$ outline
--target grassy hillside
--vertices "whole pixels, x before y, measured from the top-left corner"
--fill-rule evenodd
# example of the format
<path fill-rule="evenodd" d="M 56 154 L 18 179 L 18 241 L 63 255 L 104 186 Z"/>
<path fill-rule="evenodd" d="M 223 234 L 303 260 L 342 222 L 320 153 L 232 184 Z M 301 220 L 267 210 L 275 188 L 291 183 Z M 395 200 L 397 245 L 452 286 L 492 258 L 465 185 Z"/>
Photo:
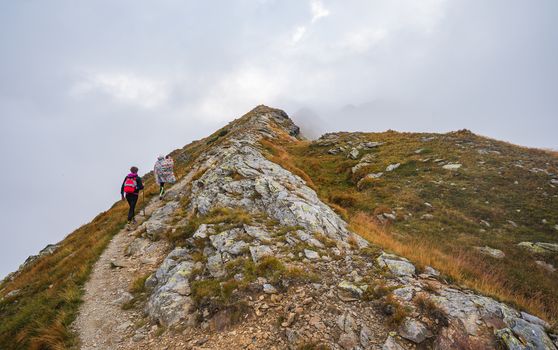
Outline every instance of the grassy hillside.
<path fill-rule="evenodd" d="M 65 349 L 76 345 L 76 339 L 69 329 L 69 325 L 73 322 L 81 300 L 82 288 L 90 273 L 93 265 L 114 235 L 124 227 L 128 208 L 127 203 L 119 201 L 108 210 L 100 214 L 89 223 L 81 227 L 62 240 L 54 253 L 40 258 L 19 272 L 12 281 L 5 280 L 0 287 L 0 349 Z M 158 192 L 153 182 L 153 178 L 150 174 L 144 177 L 145 187 L 145 202 L 140 199 L 138 212 L 150 198 Z M 178 176 L 184 173 L 187 161 L 179 158 L 178 165 Z M 20 290 L 15 297 L 4 297 L 13 290 Z M 173 152 L 176 156 L 180 156 L 181 151 Z M 195 144 L 188 147 L 193 148 Z"/>
<path fill-rule="evenodd" d="M 546 270 L 535 261 L 542 261 L 558 267 L 557 254 L 532 253 L 516 244 L 523 241 L 558 243 L 558 186 L 549 182 L 558 175 L 558 156 L 549 152 L 524 148 L 484 138 L 464 131 L 442 135 L 387 132 L 383 133 L 339 133 L 314 141 L 293 141 L 288 137 L 272 142 L 261 142 L 270 158 L 301 177 L 328 203 L 350 223 L 353 229 L 375 244 L 413 260 L 419 267 L 429 265 L 441 270 L 447 278 L 516 305 L 551 321 L 558 320 L 558 273 Z M 2 282 L 0 289 L 0 349 L 62 349 L 74 347 L 78 343 L 69 328 L 77 313 L 82 294 L 82 288 L 94 264 L 112 237 L 124 226 L 127 207 L 125 202 L 119 202 L 64 239 L 53 254 L 40 258 L 19 272 L 13 280 Z M 208 137 L 171 153 L 175 159 L 178 179 L 190 170 L 192 164 L 213 145 L 223 142 L 227 134 L 234 133 L 236 120 Z M 479 253 L 474 247 L 485 245 L 502 250 L 506 257 L 498 259 Z M 151 176 L 145 178 L 147 201 L 158 192 Z M 354 160 L 348 157 L 349 152 L 367 142 L 381 142 L 379 146 L 359 148 Z M 452 163 L 462 164 L 457 170 L 447 170 L 442 167 Z M 383 172 L 380 177 L 362 180 L 367 174 Z M 400 167 L 388 172 L 385 167 L 398 163 Z M 6 297 L 13 290 L 20 290 L 16 296 Z M 363 158 L 368 162 L 352 170 Z M 242 117 L 249 118 L 255 110 Z"/>
<path fill-rule="evenodd" d="M 551 183 L 551 178 L 558 178 L 558 157 L 550 152 L 524 148 L 478 136 L 465 130 L 447 134 L 428 134 L 387 132 L 381 133 L 339 133 L 311 142 L 285 143 L 281 145 L 265 143 L 271 157 L 308 178 L 321 197 L 348 219 L 354 229 L 374 243 L 414 260 L 420 266 L 430 265 L 440 270 L 450 279 L 516 305 L 554 322 L 558 319 L 558 273 L 547 271 L 534 261 L 543 261 L 558 267 L 557 254 L 536 254 L 516 245 L 523 241 L 558 242 L 558 187 Z M 475 248 L 486 246 L 499 249 L 506 254 L 502 260 L 482 254 Z M 356 159 L 349 159 L 348 152 L 366 142 L 379 142 L 384 144 L 370 148 L 361 148 Z M 457 170 L 447 170 L 442 167 L 454 163 L 462 164 Z M 381 177 L 362 180 L 368 173 L 381 173 Z M 352 169 L 364 156 L 368 164 Z M 386 171 L 387 166 L 400 163 L 394 171 Z"/>
<path fill-rule="evenodd" d="M 0 349 L 4 350 L 19 349 L 65 349 L 77 346 L 77 340 L 69 328 L 76 316 L 83 293 L 82 287 L 88 278 L 93 266 L 114 235 L 124 227 L 128 208 L 127 203 L 119 201 L 108 210 L 100 214 L 89 223 L 81 227 L 62 240 L 54 253 L 40 258 L 20 271 L 12 280 L 5 280 L 0 285 Z M 229 131 L 239 120 L 237 119 L 206 138 L 193 142 L 181 149 L 175 150 L 170 154 L 175 160 L 175 173 L 178 179 L 182 178 L 190 169 L 195 159 L 202 155 L 213 145 L 222 141 Z M 137 212 L 159 191 L 153 180 L 152 172 L 143 177 L 145 186 L 145 201 L 139 200 Z M 248 118 L 254 114 L 255 110 L 243 116 L 240 120 Z M 6 297 L 10 292 L 18 290 L 17 295 Z"/>

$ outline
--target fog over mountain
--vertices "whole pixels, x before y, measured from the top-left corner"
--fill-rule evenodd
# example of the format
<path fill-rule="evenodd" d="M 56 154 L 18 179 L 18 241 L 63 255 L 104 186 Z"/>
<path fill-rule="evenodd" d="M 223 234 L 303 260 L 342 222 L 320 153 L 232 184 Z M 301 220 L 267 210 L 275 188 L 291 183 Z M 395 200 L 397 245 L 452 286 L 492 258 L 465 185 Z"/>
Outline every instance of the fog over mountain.
<path fill-rule="evenodd" d="M 33 1 L 1 2 L 0 9 L 0 153 L 3 165 L 0 175 L 5 190 L 0 199 L 1 224 L 0 277 L 13 270 L 29 255 L 58 240 L 119 199 L 120 182 L 131 164 L 138 165 L 142 174 L 151 168 L 157 156 L 204 136 L 262 102 L 286 110 L 311 138 L 331 130 L 356 130 L 447 131 L 467 128 L 477 133 L 527 146 L 557 149 L 558 111 L 558 31 L 554 28 L 558 15 L 558 2 L 550 0 L 526 1 L 431 0 L 421 1 L 298 1 L 248 0 L 203 2 L 189 1 L 97 1 Z"/>

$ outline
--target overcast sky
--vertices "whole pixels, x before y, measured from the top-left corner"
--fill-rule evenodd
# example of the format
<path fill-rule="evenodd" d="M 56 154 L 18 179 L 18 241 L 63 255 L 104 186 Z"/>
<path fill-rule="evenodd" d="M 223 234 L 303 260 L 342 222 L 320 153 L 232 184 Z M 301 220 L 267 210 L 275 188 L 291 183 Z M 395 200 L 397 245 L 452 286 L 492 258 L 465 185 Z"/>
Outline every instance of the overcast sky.
<path fill-rule="evenodd" d="M 50 243 L 56 242 L 119 199 L 119 184 L 131 164 L 139 165 L 141 174 L 151 168 L 158 154 L 168 152 L 206 135 L 260 103 L 284 109 L 312 136 L 328 131 L 345 130 L 378 131 L 389 129 L 408 131 L 447 131 L 467 128 L 479 134 L 533 147 L 558 148 L 558 1 L 554 0 L 281 0 L 162 1 L 69 0 L 0 0 L 0 155 L 2 161 L 0 207 L 0 277 L 15 269 L 24 259 Z"/>

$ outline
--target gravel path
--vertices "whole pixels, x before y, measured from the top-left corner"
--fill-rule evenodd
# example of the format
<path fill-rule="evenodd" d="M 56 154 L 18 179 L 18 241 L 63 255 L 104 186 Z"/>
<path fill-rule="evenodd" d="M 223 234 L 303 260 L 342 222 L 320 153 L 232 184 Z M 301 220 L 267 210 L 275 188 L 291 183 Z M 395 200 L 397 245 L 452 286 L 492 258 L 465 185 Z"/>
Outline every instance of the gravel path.
<path fill-rule="evenodd" d="M 149 244 L 148 248 L 137 253 L 126 256 L 127 247 L 136 239 L 136 232 L 124 229 L 115 236 L 94 266 L 89 280 L 85 285 L 84 301 L 80 308 L 78 316 L 73 325 L 74 330 L 79 336 L 81 344 L 81 349 L 121 349 L 136 348 L 131 343 L 130 334 L 136 322 L 143 319 L 140 309 L 122 310 L 122 304 L 130 298 L 128 291 L 132 282 L 137 278 L 153 271 L 160 263 L 169 249 L 168 244 L 165 240 L 150 242 L 144 239 L 145 244 Z M 148 206 L 145 211 L 147 217 L 162 204 L 158 199 L 154 199 Z M 144 221 L 145 217 L 138 215 L 138 221 Z"/>

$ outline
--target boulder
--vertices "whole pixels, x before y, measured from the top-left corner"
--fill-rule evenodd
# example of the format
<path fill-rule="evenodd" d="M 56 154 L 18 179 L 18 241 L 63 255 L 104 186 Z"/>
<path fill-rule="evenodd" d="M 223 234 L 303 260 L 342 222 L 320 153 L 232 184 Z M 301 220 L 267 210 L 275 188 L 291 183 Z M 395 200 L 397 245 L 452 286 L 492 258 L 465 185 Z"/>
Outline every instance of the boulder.
<path fill-rule="evenodd" d="M 324 244 L 315 238 L 311 235 L 301 230 L 296 230 L 295 233 L 301 241 L 309 244 L 315 247 L 320 248 L 325 248 Z"/>
<path fill-rule="evenodd" d="M 525 312 L 520 312 L 522 318 L 530 323 L 538 325 L 544 328 L 548 329 L 550 328 L 550 324 L 547 322 L 543 320 L 538 317 Z"/>
<path fill-rule="evenodd" d="M 541 260 L 536 260 L 535 263 L 544 269 L 551 273 L 556 271 L 556 268 L 551 264 Z"/>
<path fill-rule="evenodd" d="M 304 254 L 306 258 L 310 260 L 315 260 L 320 258 L 319 254 L 315 251 L 307 249 L 304 249 Z"/>
<path fill-rule="evenodd" d="M 4 297 L 5 298 L 12 298 L 16 297 L 21 294 L 21 290 L 19 289 L 15 289 L 7 293 Z"/>
<path fill-rule="evenodd" d="M 125 303 L 129 302 L 134 299 L 133 295 L 128 292 L 124 291 L 121 291 L 118 298 L 113 301 L 113 304 L 120 306 L 124 305 Z"/>
<path fill-rule="evenodd" d="M 150 244 L 149 241 L 143 238 L 135 238 L 126 249 L 125 254 L 126 255 L 128 256 L 133 255 L 143 255 Z"/>
<path fill-rule="evenodd" d="M 222 257 L 220 253 L 215 253 L 215 254 L 208 257 L 207 262 L 207 267 L 210 273 L 213 277 L 218 278 L 223 277 L 225 274 Z"/>
<path fill-rule="evenodd" d="M 455 171 L 462 167 L 462 164 L 456 163 L 448 163 L 450 164 L 443 165 L 442 168 L 446 170 Z"/>
<path fill-rule="evenodd" d="M 520 340 L 516 338 L 511 329 L 507 328 L 503 328 L 505 329 L 496 330 L 494 333 L 497 339 L 504 345 L 507 350 L 529 350 Z"/>
<path fill-rule="evenodd" d="M 414 290 L 413 287 L 408 286 L 406 287 L 398 288 L 393 291 L 393 295 L 399 299 L 404 301 L 408 301 L 412 300 L 414 294 Z"/>
<path fill-rule="evenodd" d="M 424 273 L 431 276 L 439 276 L 440 274 L 440 272 L 433 268 L 429 266 L 426 266 L 424 270 Z"/>
<path fill-rule="evenodd" d="M 193 235 L 192 237 L 196 239 L 204 239 L 215 233 L 214 228 L 213 230 L 213 225 L 203 224 L 201 224 Z"/>
<path fill-rule="evenodd" d="M 221 233 L 210 236 L 209 238 L 212 245 L 218 252 L 224 253 L 228 253 L 232 255 L 238 255 L 248 250 L 248 244 L 242 240 L 238 240 L 238 238 L 241 233 L 241 229 L 236 228 L 231 230 L 221 232 Z"/>
<path fill-rule="evenodd" d="M 267 231 L 259 227 L 247 225 L 244 225 L 243 227 L 246 233 L 253 238 L 258 240 L 263 243 L 267 243 L 271 242 L 272 238 L 271 234 Z"/>
<path fill-rule="evenodd" d="M 245 242 L 240 240 L 240 241 L 235 242 L 231 245 L 226 247 L 225 252 L 227 252 L 231 254 L 232 255 L 238 255 L 242 254 L 249 249 L 249 245 Z"/>
<path fill-rule="evenodd" d="M 366 142 L 362 144 L 363 147 L 371 149 L 372 148 L 374 148 L 380 146 L 384 144 L 383 142 Z"/>
<path fill-rule="evenodd" d="M 358 149 L 354 148 L 352 148 L 348 155 L 348 158 L 353 159 L 357 159 L 359 155 L 359 153 Z"/>
<path fill-rule="evenodd" d="M 353 296 L 358 298 L 362 298 L 364 291 L 353 283 L 347 281 L 343 281 L 338 284 L 338 288 L 349 293 Z"/>
<path fill-rule="evenodd" d="M 399 257 L 395 255 L 384 253 L 382 253 L 376 260 L 380 267 L 387 267 L 394 275 L 399 276 L 411 276 L 415 274 L 415 266 L 408 261 L 407 259 Z"/>
<path fill-rule="evenodd" d="M 160 235 L 168 229 L 168 223 L 170 222 L 172 214 L 179 206 L 178 202 L 172 201 L 167 203 L 163 206 L 154 211 L 150 218 L 143 224 L 145 228 L 147 237 L 153 241 L 158 240 Z"/>
<path fill-rule="evenodd" d="M 167 257 L 159 269 L 155 272 L 154 276 L 150 276 L 146 282 L 154 286 L 150 289 L 153 291 L 146 304 L 145 311 L 152 319 L 157 321 L 162 325 L 166 327 L 174 325 L 183 320 L 195 320 L 196 315 L 189 312 L 193 306 L 193 302 L 189 296 L 190 292 L 189 277 L 194 266 L 193 262 L 189 261 L 183 261 L 178 263 L 173 259 Z"/>
<path fill-rule="evenodd" d="M 399 334 L 404 338 L 418 344 L 424 341 L 428 337 L 432 336 L 432 334 L 426 327 L 422 322 L 416 320 L 411 318 L 406 318 L 399 328 Z"/>
<path fill-rule="evenodd" d="M 540 254 L 554 253 L 558 252 L 558 244 L 553 243 L 535 242 L 521 242 L 517 245 L 523 248 L 527 249 L 533 253 Z"/>
<path fill-rule="evenodd" d="M 277 291 L 274 286 L 268 283 L 266 283 L 263 285 L 263 289 L 264 293 L 269 294 L 276 294 L 277 292 Z"/>
<path fill-rule="evenodd" d="M 505 257 L 505 256 L 504 252 L 498 249 L 493 248 L 486 246 L 482 247 L 474 247 L 476 250 L 485 255 L 487 255 L 497 259 L 501 259 Z"/>
<path fill-rule="evenodd" d="M 346 333 L 354 333 L 357 327 L 356 321 L 354 319 L 350 314 L 346 313 L 344 313 L 337 317 L 336 322 L 338 326 L 341 330 L 342 331 Z"/>
<path fill-rule="evenodd" d="M 340 147 L 334 147 L 336 148 L 332 148 L 328 150 L 328 154 L 334 155 L 338 154 L 343 151 L 342 150 Z"/>
<path fill-rule="evenodd" d="M 393 338 L 390 334 L 382 346 L 382 350 L 406 350 L 402 346 L 398 344 L 394 337 Z"/>
<path fill-rule="evenodd" d="M 263 257 L 273 255 L 273 252 L 269 246 L 265 245 L 262 245 L 258 246 L 250 246 L 249 250 L 253 261 L 256 263 Z"/>
<path fill-rule="evenodd" d="M 537 242 L 534 244 L 550 252 L 557 253 L 558 253 L 558 244 L 556 243 L 551 243 Z"/>
<path fill-rule="evenodd" d="M 363 325 L 360 332 L 359 339 L 360 345 L 365 349 L 369 346 L 371 338 L 372 338 L 372 331 L 365 325 Z"/>
<path fill-rule="evenodd" d="M 35 262 L 38 258 L 54 253 L 59 246 L 58 244 L 48 244 L 36 255 L 32 255 L 27 258 L 24 262 L 24 263 L 19 266 L 18 271 L 19 271 Z"/>
<path fill-rule="evenodd" d="M 338 343 L 341 347 L 342 349 L 349 350 L 353 350 L 358 346 L 359 342 L 359 340 L 355 333 L 351 332 L 347 332 L 349 333 L 342 333 L 339 338 Z"/>
<path fill-rule="evenodd" d="M 533 324 L 525 320 L 518 318 L 513 318 L 507 322 L 514 334 L 518 335 L 518 338 L 523 340 L 529 346 L 528 348 L 544 350 L 556 350 L 556 348 L 544 330 L 541 326 L 537 324 Z"/>
<path fill-rule="evenodd" d="M 399 163 L 394 163 L 396 164 L 391 164 L 387 166 L 385 170 L 386 172 L 390 172 L 398 168 L 401 164 Z"/>
<path fill-rule="evenodd" d="M 151 240 L 154 241 L 158 240 L 161 234 L 165 232 L 168 226 L 166 224 L 159 220 L 150 220 L 143 225 L 145 225 L 146 233 L 147 237 Z"/>

